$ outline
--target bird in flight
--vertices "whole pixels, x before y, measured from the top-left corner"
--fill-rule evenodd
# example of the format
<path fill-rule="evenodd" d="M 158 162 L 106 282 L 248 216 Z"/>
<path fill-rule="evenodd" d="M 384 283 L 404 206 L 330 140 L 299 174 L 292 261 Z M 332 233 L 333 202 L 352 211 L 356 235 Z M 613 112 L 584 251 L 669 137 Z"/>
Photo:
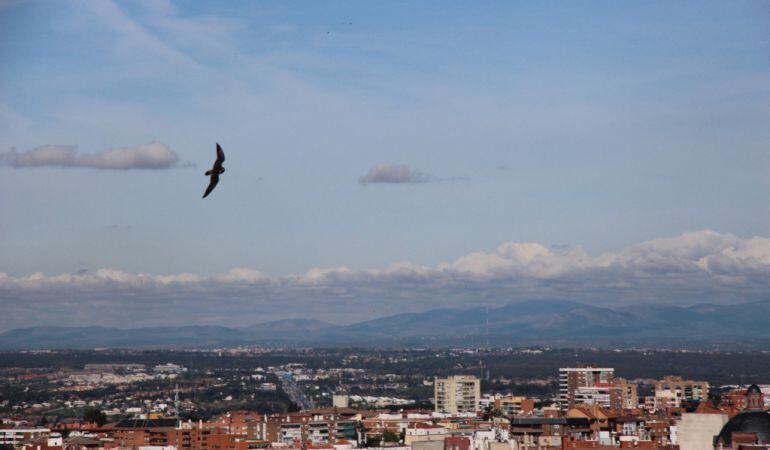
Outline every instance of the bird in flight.
<path fill-rule="evenodd" d="M 207 171 L 205 174 L 206 176 L 210 176 L 210 182 L 202 198 L 206 198 L 215 188 L 219 181 L 219 175 L 225 172 L 225 168 L 221 166 L 225 160 L 225 156 L 223 150 L 217 142 L 216 149 L 217 157 L 211 170 Z"/>

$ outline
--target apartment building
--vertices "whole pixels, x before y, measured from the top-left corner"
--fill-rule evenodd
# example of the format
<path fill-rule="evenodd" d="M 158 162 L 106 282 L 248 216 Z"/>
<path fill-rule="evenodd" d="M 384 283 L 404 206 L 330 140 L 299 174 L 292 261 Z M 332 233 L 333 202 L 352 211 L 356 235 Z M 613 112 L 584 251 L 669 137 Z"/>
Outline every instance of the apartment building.
<path fill-rule="evenodd" d="M 602 368 L 591 366 L 585 366 L 574 368 L 559 368 L 559 384 L 560 389 L 559 398 L 560 406 L 564 409 L 572 408 L 576 404 L 580 402 L 577 395 L 580 388 L 589 388 L 602 385 L 605 386 L 614 384 L 614 368 Z"/>
<path fill-rule="evenodd" d="M 666 376 L 661 380 L 656 382 L 654 386 L 656 397 L 660 397 L 669 396 L 663 392 L 669 391 L 677 398 L 678 402 L 689 400 L 694 401 L 704 401 L 708 399 L 709 383 L 705 381 L 701 381 L 685 380 L 681 377 L 675 376 Z"/>
<path fill-rule="evenodd" d="M 494 399 L 494 405 L 495 409 L 499 410 L 506 416 L 518 416 L 518 415 L 531 413 L 534 409 L 534 400 L 523 396 L 515 396 L 510 395 Z"/>
<path fill-rule="evenodd" d="M 51 431 L 47 428 L 0 428 L 0 445 L 16 446 L 24 441 L 34 439 L 43 436 L 49 436 Z"/>
<path fill-rule="evenodd" d="M 474 413 L 478 411 L 480 407 L 480 381 L 478 377 L 461 375 L 456 375 L 445 378 L 436 378 L 434 385 L 434 403 L 436 412 L 453 414 L 464 413 Z"/>
<path fill-rule="evenodd" d="M 639 406 L 638 388 L 637 384 L 623 378 L 615 378 L 615 385 L 621 390 L 621 401 L 623 409 L 633 409 Z"/>
<path fill-rule="evenodd" d="M 577 387 L 573 392 L 572 398 L 575 404 L 597 405 L 605 408 L 614 409 L 622 409 L 622 389 L 613 383 L 598 383 L 592 386 L 585 386 Z"/>

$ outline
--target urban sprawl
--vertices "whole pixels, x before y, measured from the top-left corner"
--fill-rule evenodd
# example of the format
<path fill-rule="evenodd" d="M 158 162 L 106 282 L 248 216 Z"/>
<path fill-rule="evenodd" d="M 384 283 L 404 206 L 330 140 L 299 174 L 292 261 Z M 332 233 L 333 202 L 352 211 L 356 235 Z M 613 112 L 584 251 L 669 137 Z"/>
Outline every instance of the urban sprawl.
<path fill-rule="evenodd" d="M 0 448 L 38 450 L 124 449 L 143 450 L 355 449 L 362 448 L 401 450 L 538 450 L 640 448 L 692 450 L 727 449 L 770 449 L 770 385 L 740 375 L 734 384 L 687 378 L 673 371 L 658 377 L 630 377 L 606 364 L 589 361 L 590 357 L 627 366 L 637 357 L 641 366 L 627 370 L 640 374 L 649 358 L 649 371 L 657 373 L 662 361 L 685 362 L 693 358 L 727 358 L 714 353 L 634 351 L 574 352 L 544 348 L 489 350 L 464 349 L 342 350 L 236 348 L 185 352 L 143 351 L 34 351 L 0 354 Z M 769 357 L 762 352 L 743 358 L 750 362 Z M 572 359 L 574 364 L 554 366 L 557 362 Z"/>

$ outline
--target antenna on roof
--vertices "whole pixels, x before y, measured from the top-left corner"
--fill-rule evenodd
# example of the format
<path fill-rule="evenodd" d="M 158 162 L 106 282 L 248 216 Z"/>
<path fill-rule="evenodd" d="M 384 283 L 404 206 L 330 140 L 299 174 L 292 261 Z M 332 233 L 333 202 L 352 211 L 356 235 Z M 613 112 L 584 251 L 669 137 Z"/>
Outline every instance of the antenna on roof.
<path fill-rule="evenodd" d="M 486 310 L 486 324 L 485 328 L 486 346 L 486 350 L 489 351 L 489 308 L 487 305 Z"/>
<path fill-rule="evenodd" d="M 480 357 L 479 361 L 480 377 L 480 379 L 484 379 L 484 364 L 482 359 Z"/>
<path fill-rule="evenodd" d="M 175 412 L 175 417 L 178 422 L 179 418 L 180 407 L 179 396 L 179 391 L 178 384 L 175 384 L 174 408 Z"/>

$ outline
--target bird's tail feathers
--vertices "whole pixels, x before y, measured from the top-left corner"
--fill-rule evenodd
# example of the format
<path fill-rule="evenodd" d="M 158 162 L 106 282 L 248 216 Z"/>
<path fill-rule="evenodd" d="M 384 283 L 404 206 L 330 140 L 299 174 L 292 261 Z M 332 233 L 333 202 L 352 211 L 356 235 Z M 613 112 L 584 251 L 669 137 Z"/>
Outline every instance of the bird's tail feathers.
<path fill-rule="evenodd" d="M 205 172 L 205 176 L 207 176 L 211 175 L 213 171 L 211 170 L 209 170 Z"/>

